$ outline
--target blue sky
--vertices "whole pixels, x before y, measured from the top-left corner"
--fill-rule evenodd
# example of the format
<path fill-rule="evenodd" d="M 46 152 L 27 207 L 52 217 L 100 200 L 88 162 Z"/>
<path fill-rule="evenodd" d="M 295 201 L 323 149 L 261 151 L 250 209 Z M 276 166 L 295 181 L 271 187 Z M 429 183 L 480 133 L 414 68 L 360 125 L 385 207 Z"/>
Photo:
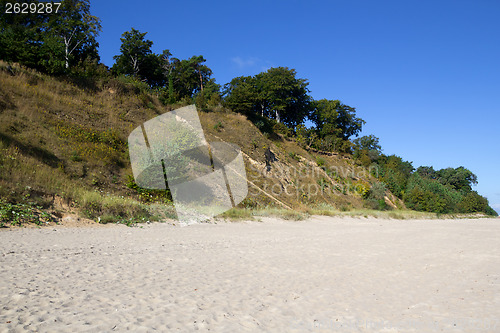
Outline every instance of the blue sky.
<path fill-rule="evenodd" d="M 101 61 L 110 67 L 113 63 L 113 56 L 119 53 L 121 34 L 132 27 L 147 33 L 147 38 L 154 42 L 153 51 L 157 53 L 169 48 L 175 57 L 182 59 L 203 54 L 219 85 L 226 83 L 236 76 L 256 74 L 271 67 L 284 66 L 296 69 L 298 77 L 308 79 L 312 98 L 338 99 L 357 109 L 357 115 L 367 121 L 362 134 L 373 134 L 379 138 L 385 154 L 396 154 L 412 162 L 414 166 L 432 165 L 435 169 L 464 166 L 478 175 L 479 184 L 475 189 L 489 199 L 491 205 L 500 212 L 499 144 L 500 138 L 500 2 L 495 0 L 456 0 L 382 1 L 337 0 L 169 1 L 151 1 L 109 0 L 92 2 L 92 13 L 102 19 L 103 30 L 99 38 Z"/>

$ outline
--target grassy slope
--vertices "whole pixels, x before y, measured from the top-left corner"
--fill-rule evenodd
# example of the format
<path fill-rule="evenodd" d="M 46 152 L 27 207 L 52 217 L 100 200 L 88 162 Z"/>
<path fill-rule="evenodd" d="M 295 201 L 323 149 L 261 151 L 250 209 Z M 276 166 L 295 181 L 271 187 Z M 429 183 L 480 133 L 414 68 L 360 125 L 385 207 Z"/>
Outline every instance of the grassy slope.
<path fill-rule="evenodd" d="M 87 91 L 69 83 L 15 66 L 13 76 L 5 63 L 0 63 L 0 195 L 4 203 L 24 203 L 61 216 L 69 210 L 103 221 L 149 219 L 153 216 L 172 217 L 173 207 L 161 193 L 146 193 L 128 186 L 132 174 L 128 157 L 126 141 L 130 131 L 145 121 L 179 106 L 162 106 L 156 98 L 116 79 L 111 79 L 95 91 Z M 316 212 L 362 208 L 363 204 L 359 189 L 368 188 L 373 179 L 365 169 L 356 165 L 351 158 L 338 155 L 320 155 L 304 150 L 292 140 L 285 139 L 281 135 L 262 133 L 244 116 L 220 108 L 213 112 L 201 112 L 200 117 L 208 141 L 224 141 L 238 144 L 244 153 L 248 179 L 253 183 L 249 185 L 249 195 L 239 207 L 274 207 L 306 212 L 314 208 Z M 265 166 L 265 152 L 269 147 L 278 160 L 273 162 L 269 171 Z M 393 203 L 400 204 L 389 192 Z"/>

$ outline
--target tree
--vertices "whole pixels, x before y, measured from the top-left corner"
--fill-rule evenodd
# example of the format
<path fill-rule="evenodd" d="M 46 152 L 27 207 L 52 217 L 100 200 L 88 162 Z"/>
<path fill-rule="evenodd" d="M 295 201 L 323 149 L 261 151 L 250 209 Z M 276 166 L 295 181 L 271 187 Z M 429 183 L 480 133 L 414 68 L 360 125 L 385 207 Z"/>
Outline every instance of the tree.
<path fill-rule="evenodd" d="M 39 59 L 37 55 L 37 50 L 42 42 L 43 35 L 41 30 L 47 19 L 47 16 L 35 13 L 31 15 L 21 14 L 5 14 L 3 11 L 5 7 L 5 1 L 0 2 L 2 9 L 0 13 L 0 59 L 11 62 L 17 62 L 33 68 L 37 66 Z"/>
<path fill-rule="evenodd" d="M 353 141 L 356 150 L 376 151 L 376 152 L 380 153 L 381 151 L 381 147 L 379 143 L 379 138 L 378 138 L 373 135 L 369 135 L 367 136 L 363 136 L 358 138 L 354 140 Z"/>
<path fill-rule="evenodd" d="M 258 91 L 256 87 L 255 78 L 250 76 L 242 76 L 234 78 L 224 86 L 224 91 L 223 95 L 225 95 L 224 102 L 226 106 L 235 112 L 237 112 L 249 115 L 256 113 L 256 108 L 258 104 Z"/>
<path fill-rule="evenodd" d="M 259 114 L 266 117 L 274 119 L 279 123 L 283 123 L 292 129 L 299 124 L 303 123 L 305 119 L 309 114 L 311 109 L 311 98 L 308 94 L 307 84 L 307 80 L 296 78 L 296 70 L 285 67 L 279 67 L 277 68 L 272 68 L 265 72 L 260 73 L 252 77 L 248 76 L 235 78 L 230 83 L 225 85 L 225 101 L 226 105 L 235 111 L 247 114 Z"/>
<path fill-rule="evenodd" d="M 221 86 L 214 81 L 216 80 L 212 78 L 204 84 L 204 89 L 196 94 L 195 98 L 195 102 L 198 107 L 203 110 L 207 110 L 207 109 L 216 107 L 220 105 L 222 101 L 221 96 Z"/>
<path fill-rule="evenodd" d="M 331 100 L 323 99 L 314 102 L 314 108 L 310 117 L 315 124 L 320 136 L 322 137 L 333 136 L 342 138 L 344 140 L 348 140 L 351 136 L 359 134 L 365 121 L 360 118 L 357 118 L 355 108 L 346 105 L 337 100 Z"/>
<path fill-rule="evenodd" d="M 90 0 L 64 0 L 59 9 L 57 15 L 49 15 L 48 30 L 60 39 L 64 48 L 64 61 L 66 70 L 70 67 L 70 58 L 74 58 L 77 60 L 85 60 L 86 58 L 99 59 L 97 51 L 98 45 L 96 39 L 101 29 L 100 19 L 90 14 Z"/>
<path fill-rule="evenodd" d="M 417 168 L 416 173 L 425 178 L 432 179 L 436 179 L 437 175 L 437 174 L 433 167 L 431 166 L 421 166 Z"/>
<path fill-rule="evenodd" d="M 353 140 L 354 148 L 354 154 L 353 154 L 356 159 L 360 160 L 362 165 L 369 166 L 372 162 L 377 160 L 381 154 L 381 147 L 379 143 L 379 139 L 373 135 L 363 136 Z"/>
<path fill-rule="evenodd" d="M 470 213 L 481 212 L 490 213 L 488 201 L 486 198 L 480 195 L 475 191 L 471 191 L 464 195 L 462 199 L 458 205 L 460 212 L 465 213 Z"/>
<path fill-rule="evenodd" d="M 162 73 L 163 77 L 168 81 L 167 96 L 167 103 L 175 103 L 174 95 L 172 70 L 173 72 L 173 60 L 178 60 L 172 57 L 171 51 L 167 49 L 163 50 L 162 54 L 158 55 L 160 66 Z"/>
<path fill-rule="evenodd" d="M 212 74 L 212 70 L 204 64 L 206 61 L 203 56 L 193 56 L 189 59 L 185 60 L 172 59 L 172 65 L 173 67 L 171 71 L 174 92 L 177 100 L 187 97 L 191 98 L 204 89 L 204 84 L 209 82 Z"/>
<path fill-rule="evenodd" d="M 143 33 L 133 28 L 131 30 L 123 33 L 120 39 L 122 43 L 120 49 L 120 54 L 113 57 L 116 60 L 111 70 L 118 74 L 132 75 L 136 77 L 146 79 L 144 76 L 144 69 L 147 67 L 143 65 L 149 60 L 150 62 L 152 53 L 151 49 L 153 42 L 144 38 L 147 33 Z"/>
<path fill-rule="evenodd" d="M 275 119 L 278 123 L 282 122 L 288 126 L 293 128 L 297 125 L 303 122 L 310 112 L 311 98 L 308 94 L 309 90 L 307 89 L 308 83 L 306 79 L 302 79 L 296 78 L 296 70 L 285 67 L 278 67 L 276 68 L 271 68 L 267 71 L 256 75 L 257 98 L 260 105 L 262 114 Z"/>
<path fill-rule="evenodd" d="M 97 51 L 98 45 L 96 38 L 101 28 L 100 19 L 90 14 L 90 5 L 89 0 L 68 0 L 62 2 L 57 14 L 50 15 L 37 13 L 21 14 L 6 14 L 2 13 L 0 21 L 0 58 L 7 61 L 13 61 L 52 74 L 62 73 L 69 68 L 72 61 L 77 62 L 88 60 L 99 60 Z M 37 5 L 41 1 L 31 0 L 28 3 Z"/>
<path fill-rule="evenodd" d="M 382 154 L 377 161 L 378 165 L 380 166 L 379 171 L 379 176 L 380 180 L 384 182 L 392 193 L 400 198 L 402 198 L 406 189 L 408 180 L 414 170 L 412 162 L 404 161 L 401 157 L 394 155 L 387 156 Z"/>
<path fill-rule="evenodd" d="M 461 166 L 457 168 L 448 168 L 437 171 L 437 178 L 440 183 L 451 186 L 456 190 L 461 191 L 467 193 L 472 191 L 472 186 L 477 184 L 477 176 L 469 170 Z"/>

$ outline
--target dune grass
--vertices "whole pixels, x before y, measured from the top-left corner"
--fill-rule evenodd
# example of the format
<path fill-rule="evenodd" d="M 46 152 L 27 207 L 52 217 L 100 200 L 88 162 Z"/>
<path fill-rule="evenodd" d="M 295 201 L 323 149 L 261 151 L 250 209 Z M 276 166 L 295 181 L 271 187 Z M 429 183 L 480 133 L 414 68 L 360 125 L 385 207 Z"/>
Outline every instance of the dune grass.
<path fill-rule="evenodd" d="M 366 218 L 371 218 L 395 220 L 423 220 L 448 219 L 488 218 L 486 214 L 441 214 L 408 210 L 387 210 L 383 211 L 370 209 L 338 209 L 330 205 L 322 204 L 311 208 L 304 208 L 296 210 L 292 210 L 276 207 L 242 208 L 234 208 L 220 215 L 219 217 L 231 221 L 250 220 L 254 220 L 260 217 L 274 217 L 286 220 L 296 220 L 294 221 L 304 220 L 315 215 L 320 216 L 343 217 Z"/>

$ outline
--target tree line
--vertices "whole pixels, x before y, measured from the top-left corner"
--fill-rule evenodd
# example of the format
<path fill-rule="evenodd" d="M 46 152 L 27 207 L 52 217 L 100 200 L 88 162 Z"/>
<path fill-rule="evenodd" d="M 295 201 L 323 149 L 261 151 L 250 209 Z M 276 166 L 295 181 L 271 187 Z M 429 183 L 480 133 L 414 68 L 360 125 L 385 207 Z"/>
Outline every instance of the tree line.
<path fill-rule="evenodd" d="M 200 54 L 187 59 L 177 59 L 168 48 L 157 54 L 152 52 L 153 41 L 147 39 L 147 33 L 132 28 L 121 35 L 120 53 L 114 57 L 115 63 L 107 72 L 115 76 L 121 76 L 147 84 L 150 89 L 156 92 L 162 102 L 169 104 L 181 101 L 196 102 L 202 108 L 211 105 L 222 104 L 234 111 L 243 113 L 249 116 L 257 115 L 285 125 L 292 131 L 309 119 L 315 124 L 315 132 L 318 139 L 312 140 L 311 145 L 325 148 L 325 142 L 337 140 L 346 140 L 360 132 L 364 121 L 357 117 L 355 109 L 334 100 L 326 100 L 314 101 L 309 94 L 307 79 L 298 78 L 295 70 L 284 67 L 273 68 L 253 76 L 235 78 L 223 87 L 215 82 L 212 71 L 206 64 L 206 59 Z M 16 62 L 52 75 L 85 75 L 89 72 L 94 72 L 99 63 L 98 45 L 97 38 L 101 29 L 100 19 L 90 14 L 90 0 L 64 0 L 57 15 L 37 14 L 2 14 L 0 22 L 0 58 L 6 61 Z M 29 0 L 29 3 L 39 3 L 39 0 Z"/>
<path fill-rule="evenodd" d="M 382 153 L 378 138 L 372 135 L 354 139 L 354 157 L 360 165 L 368 166 L 380 183 L 378 188 L 382 187 L 389 190 L 405 203 L 406 207 L 419 211 L 451 214 L 456 213 L 476 213 L 480 212 L 495 216 L 499 215 L 489 205 L 488 200 L 472 188 L 478 183 L 477 177 L 473 172 L 462 166 L 455 168 L 447 168 L 436 170 L 431 166 L 421 166 L 415 169 L 411 162 L 407 161 L 396 155 L 388 156 Z M 386 208 L 383 197 L 377 197 L 368 192 L 367 197 L 368 201 L 372 203 L 373 208 Z"/>
<path fill-rule="evenodd" d="M 437 212 L 482 212 L 495 213 L 489 206 L 486 199 L 473 191 L 471 186 L 477 183 L 477 177 L 465 168 L 434 170 L 430 167 L 421 167 L 415 170 L 411 162 L 403 161 L 398 155 L 387 156 L 383 154 L 378 138 L 373 135 L 358 137 L 366 121 L 356 116 L 356 109 L 337 100 L 320 99 L 315 101 L 310 94 L 307 79 L 297 77 L 296 70 L 285 67 L 276 67 L 252 76 L 239 76 L 222 86 L 217 83 L 203 55 L 195 55 L 188 59 L 177 59 L 168 48 L 157 54 L 152 52 L 153 41 L 147 39 L 147 33 L 132 28 L 122 34 L 120 52 L 114 58 L 114 64 L 110 69 L 100 63 L 97 38 L 101 29 L 101 20 L 90 13 L 90 0 L 63 0 L 58 15 L 34 14 L 2 14 L 0 21 L 0 59 L 9 62 L 16 62 L 48 74 L 55 75 L 85 77 L 93 79 L 97 75 L 124 78 L 130 82 L 145 85 L 165 104 L 172 104 L 177 102 L 196 103 L 200 110 L 222 105 L 230 110 L 244 114 L 261 130 L 275 132 L 291 137 L 306 149 L 314 149 L 352 154 L 358 163 L 365 166 L 377 165 L 379 183 L 367 198 L 368 202 L 375 200 L 375 207 L 384 208 L 381 196 L 385 187 L 406 203 L 412 209 Z M 39 3 L 39 0 L 29 0 L 28 3 Z M 4 8 L 5 0 L 0 1 Z"/>

